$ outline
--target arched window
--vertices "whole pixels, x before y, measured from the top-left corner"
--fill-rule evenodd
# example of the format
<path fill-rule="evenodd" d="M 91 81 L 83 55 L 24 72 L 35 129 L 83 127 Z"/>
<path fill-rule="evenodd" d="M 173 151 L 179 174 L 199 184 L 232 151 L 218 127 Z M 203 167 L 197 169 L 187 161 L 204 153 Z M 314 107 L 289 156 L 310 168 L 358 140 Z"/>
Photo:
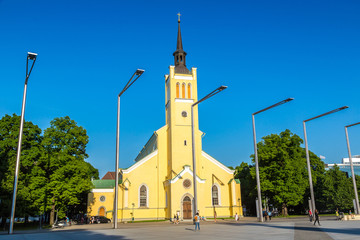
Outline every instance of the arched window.
<path fill-rule="evenodd" d="M 144 185 L 143 184 L 140 188 L 139 201 L 139 206 L 142 207 L 147 207 L 147 195 L 148 197 L 147 193 L 148 195 L 147 187 Z"/>
<path fill-rule="evenodd" d="M 178 82 L 176 85 L 176 98 L 179 98 L 180 96 L 180 85 Z"/>
<path fill-rule="evenodd" d="M 186 92 L 185 89 L 186 91 L 185 87 L 185 83 L 183 83 L 182 86 L 182 98 L 185 98 L 185 94 Z"/>
<path fill-rule="evenodd" d="M 212 190 L 212 202 L 213 206 L 215 205 L 219 205 L 219 196 L 218 187 L 215 185 L 213 185 Z"/>
<path fill-rule="evenodd" d="M 188 98 L 191 99 L 192 98 L 191 95 L 191 85 L 189 82 L 188 87 Z"/>

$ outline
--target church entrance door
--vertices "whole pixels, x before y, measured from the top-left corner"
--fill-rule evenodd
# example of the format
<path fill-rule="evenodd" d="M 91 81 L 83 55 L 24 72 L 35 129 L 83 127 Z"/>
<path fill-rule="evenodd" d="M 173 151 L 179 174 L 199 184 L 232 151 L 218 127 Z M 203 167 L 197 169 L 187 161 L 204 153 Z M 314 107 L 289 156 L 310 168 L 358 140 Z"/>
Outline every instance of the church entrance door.
<path fill-rule="evenodd" d="M 99 216 L 105 216 L 105 208 L 103 207 L 102 206 L 99 210 Z"/>
<path fill-rule="evenodd" d="M 183 219 L 192 219 L 191 201 L 190 197 L 186 196 L 183 200 Z"/>

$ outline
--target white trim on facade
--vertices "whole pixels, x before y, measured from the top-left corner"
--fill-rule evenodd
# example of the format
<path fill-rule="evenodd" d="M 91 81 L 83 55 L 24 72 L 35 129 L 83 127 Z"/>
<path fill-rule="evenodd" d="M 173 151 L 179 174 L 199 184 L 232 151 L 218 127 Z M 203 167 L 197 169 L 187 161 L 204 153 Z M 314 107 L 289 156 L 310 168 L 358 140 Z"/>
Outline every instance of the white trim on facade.
<path fill-rule="evenodd" d="M 137 162 L 133 165 L 127 169 L 125 169 L 121 170 L 123 174 L 127 174 L 134 170 L 138 167 L 140 166 L 146 162 L 150 159 L 158 154 L 158 150 L 155 151 L 146 156 L 142 159 Z"/>
<path fill-rule="evenodd" d="M 234 174 L 235 170 L 232 170 L 227 167 L 209 155 L 203 151 L 202 150 L 202 155 L 209 160 L 219 167 L 224 170 L 228 173 L 230 174 Z"/>
<path fill-rule="evenodd" d="M 174 75 L 174 79 L 187 80 L 193 80 L 193 77 L 191 76 L 186 76 Z"/>
<path fill-rule="evenodd" d="M 190 166 L 184 166 L 184 170 L 181 171 L 179 175 L 178 175 L 173 179 L 168 181 L 168 183 L 172 184 L 176 182 L 177 182 L 178 179 L 182 178 L 182 177 L 185 173 L 189 173 L 193 178 L 193 172 L 194 171 L 190 170 Z M 196 178 L 197 182 L 201 183 L 205 183 L 206 180 L 200 179 L 197 175 Z"/>
<path fill-rule="evenodd" d="M 92 189 L 91 192 L 95 193 L 110 192 L 114 192 L 114 189 Z"/>
<path fill-rule="evenodd" d="M 193 99 L 189 99 L 179 98 L 175 98 L 175 102 L 181 102 L 188 103 L 192 103 L 195 101 Z"/>

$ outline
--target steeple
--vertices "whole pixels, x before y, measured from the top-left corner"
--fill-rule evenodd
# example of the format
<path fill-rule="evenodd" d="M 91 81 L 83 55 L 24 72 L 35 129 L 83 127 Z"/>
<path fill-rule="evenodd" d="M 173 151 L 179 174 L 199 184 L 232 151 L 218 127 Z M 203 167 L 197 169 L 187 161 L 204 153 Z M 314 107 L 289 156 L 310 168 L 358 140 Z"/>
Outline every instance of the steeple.
<path fill-rule="evenodd" d="M 180 24 L 180 13 L 178 13 L 178 27 L 177 44 L 177 48 L 175 52 L 173 53 L 175 65 L 175 73 L 190 74 L 191 74 L 189 70 L 186 67 L 186 53 L 183 49 L 182 42 Z"/>

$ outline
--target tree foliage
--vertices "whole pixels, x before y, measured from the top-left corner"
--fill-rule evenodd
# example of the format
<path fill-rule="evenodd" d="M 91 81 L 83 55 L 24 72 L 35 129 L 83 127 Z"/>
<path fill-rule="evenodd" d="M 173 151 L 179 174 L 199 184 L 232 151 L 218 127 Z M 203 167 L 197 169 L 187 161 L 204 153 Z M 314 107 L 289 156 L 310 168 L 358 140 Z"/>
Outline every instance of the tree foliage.
<path fill-rule="evenodd" d="M 21 161 L 18 178 L 16 216 L 22 216 L 35 215 L 39 213 L 40 206 L 42 205 L 41 196 L 46 183 L 44 170 L 40 167 L 43 160 L 44 152 L 41 143 L 42 139 L 41 134 L 41 129 L 30 122 L 25 121 L 24 124 L 22 145 L 21 158 L 20 156 Z M 18 141 L 19 137 L 20 117 L 14 114 L 13 116 L 5 115 L 0 121 L 0 200 L 0 216 L 9 216 L 10 214 L 12 198 L 16 160 Z"/>
<path fill-rule="evenodd" d="M 88 156 L 86 152 L 86 146 L 88 142 L 88 137 L 84 128 L 80 127 L 72 120 L 68 117 L 56 118 L 50 122 L 51 126 L 44 131 L 44 136 L 41 135 L 42 131 L 39 127 L 30 122 L 25 122 L 24 124 L 18 183 L 16 207 L 15 216 L 22 216 L 37 215 L 55 209 L 59 210 L 60 217 L 66 212 L 70 212 L 75 208 L 79 211 L 85 211 L 86 209 L 86 196 L 92 187 L 91 178 L 98 178 L 98 170 L 85 160 Z M 10 214 L 12 198 L 17 148 L 19 138 L 20 117 L 14 114 L 13 116 L 5 115 L 0 121 L 0 216 L 8 217 Z"/>
<path fill-rule="evenodd" d="M 319 201 L 324 201 L 324 205 L 325 203 L 329 209 L 335 209 L 337 208 L 345 210 L 346 209 L 351 209 L 353 204 L 352 200 L 354 197 L 354 191 L 352 181 L 352 179 L 347 177 L 345 172 L 340 171 L 340 169 L 336 164 L 333 168 L 326 171 L 324 178 L 323 185 L 322 198 L 319 198 Z"/>
<path fill-rule="evenodd" d="M 46 168 L 48 183 L 46 191 L 46 202 L 49 203 L 46 210 L 58 211 L 60 217 L 64 217 L 69 208 L 73 208 L 82 202 L 86 201 L 83 193 L 90 191 L 92 187 L 91 178 L 98 178 L 98 170 L 94 168 L 88 163 L 84 161 L 88 156 L 86 152 L 86 146 L 88 142 L 88 137 L 85 129 L 77 125 L 77 124 L 67 116 L 66 117 L 56 118 L 50 122 L 51 126 L 44 131 L 43 145 L 46 151 L 46 157 L 48 161 Z"/>

